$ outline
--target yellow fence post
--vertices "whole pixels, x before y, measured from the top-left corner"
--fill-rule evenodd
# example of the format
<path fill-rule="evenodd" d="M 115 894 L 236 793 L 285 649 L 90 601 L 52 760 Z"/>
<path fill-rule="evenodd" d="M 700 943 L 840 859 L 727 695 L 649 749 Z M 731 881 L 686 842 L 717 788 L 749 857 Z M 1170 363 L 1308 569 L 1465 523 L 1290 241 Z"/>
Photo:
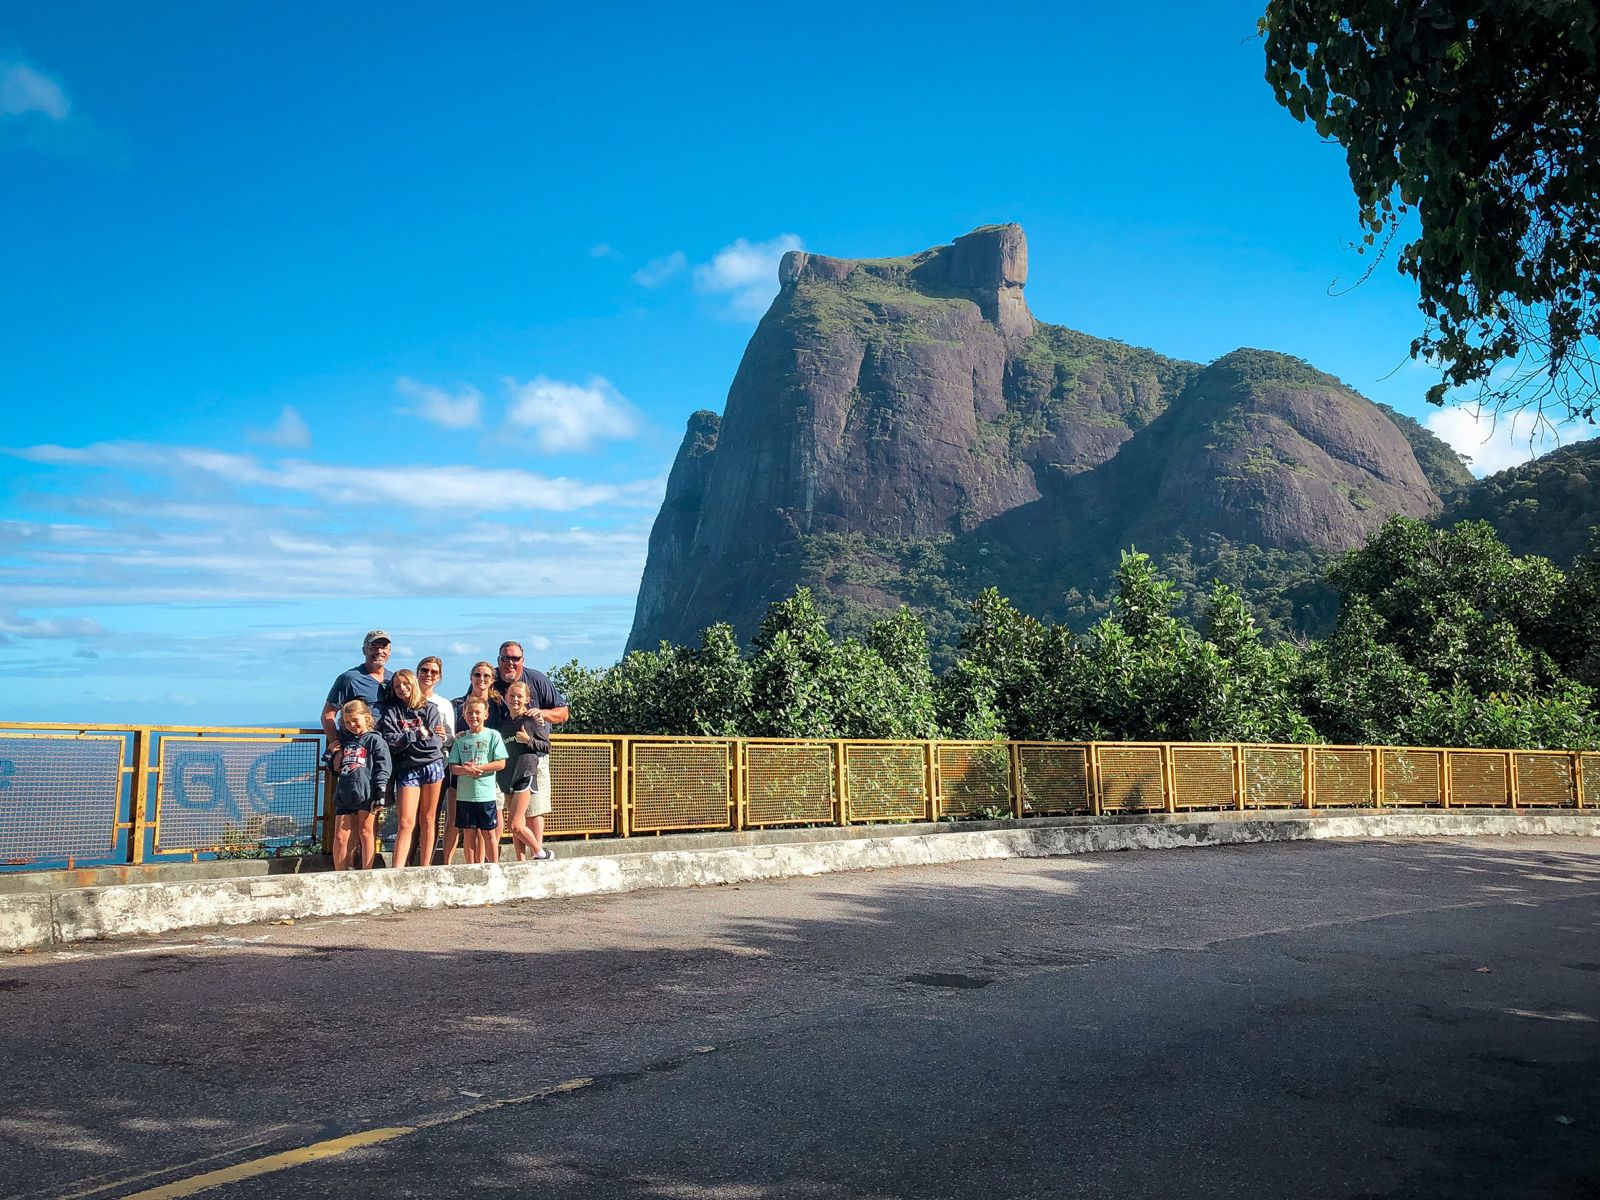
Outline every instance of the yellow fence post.
<path fill-rule="evenodd" d="M 834 759 L 834 781 L 836 824 L 841 827 L 848 826 L 850 821 L 847 781 L 848 777 L 846 757 L 846 743 L 842 739 L 833 741 Z"/>
<path fill-rule="evenodd" d="M 1176 812 L 1176 787 L 1174 757 L 1171 743 L 1161 743 L 1160 748 L 1162 763 L 1162 780 L 1164 808 L 1167 813 L 1172 814 Z"/>
<path fill-rule="evenodd" d="M 1516 810 L 1520 807 L 1519 798 L 1519 755 L 1513 751 L 1508 754 L 1508 768 L 1509 802 L 1511 810 Z"/>
<path fill-rule="evenodd" d="M 742 830 L 746 828 L 747 810 L 745 792 L 747 761 L 746 745 L 742 739 L 731 739 L 728 745 L 730 772 L 730 816 L 735 830 Z"/>
<path fill-rule="evenodd" d="M 1103 815 L 1103 800 L 1100 774 L 1099 751 L 1099 742 L 1086 743 L 1086 752 L 1088 772 L 1088 785 L 1091 814 L 1097 816 Z"/>
<path fill-rule="evenodd" d="M 1315 750 L 1309 745 L 1303 749 L 1303 785 L 1304 807 L 1309 811 L 1315 809 Z"/>
<path fill-rule="evenodd" d="M 937 743 L 928 740 L 924 743 L 925 761 L 926 821 L 937 822 L 940 815 L 939 774 Z"/>
<path fill-rule="evenodd" d="M 1025 815 L 1024 780 L 1021 765 L 1020 748 L 1015 741 L 1007 743 L 1009 766 L 1009 783 L 1013 817 L 1020 821 Z"/>
<path fill-rule="evenodd" d="M 1373 803 L 1374 808 L 1380 809 L 1384 808 L 1384 765 L 1382 748 L 1369 746 L 1371 783 Z"/>
<path fill-rule="evenodd" d="M 1575 796 L 1575 808 L 1582 809 L 1587 807 L 1585 796 L 1584 761 L 1583 752 L 1573 752 L 1574 768 L 1573 772 Z"/>
<path fill-rule="evenodd" d="M 1244 811 L 1246 807 L 1247 795 L 1247 783 L 1245 763 L 1245 749 L 1243 744 L 1234 744 L 1232 748 L 1233 752 L 1234 780 L 1234 795 L 1233 800 L 1236 811 Z"/>
<path fill-rule="evenodd" d="M 620 836 L 624 838 L 630 837 L 632 833 L 632 781 L 633 777 L 632 746 L 631 739 L 624 737 L 619 739 L 618 750 L 618 806 L 620 830 Z"/>
<path fill-rule="evenodd" d="M 148 806 L 149 772 L 149 755 L 152 738 L 149 729 L 134 728 L 132 744 L 133 776 L 132 782 L 129 829 L 128 862 L 136 866 L 144 861 L 146 823 Z"/>

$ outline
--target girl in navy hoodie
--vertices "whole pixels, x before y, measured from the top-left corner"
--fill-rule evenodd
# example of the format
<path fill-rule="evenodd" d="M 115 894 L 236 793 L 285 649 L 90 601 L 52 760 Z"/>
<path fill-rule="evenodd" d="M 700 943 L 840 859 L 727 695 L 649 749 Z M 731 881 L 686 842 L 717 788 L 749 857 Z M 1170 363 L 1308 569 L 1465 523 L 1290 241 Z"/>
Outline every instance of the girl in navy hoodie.
<path fill-rule="evenodd" d="M 340 716 L 345 736 L 335 795 L 335 828 L 333 852 L 335 870 L 370 869 L 375 856 L 377 820 L 383 806 L 391 771 L 391 761 L 387 745 L 373 730 L 372 712 L 364 701 L 354 698 L 341 707 Z"/>
<path fill-rule="evenodd" d="M 444 775 L 444 723 L 433 701 L 426 699 L 413 671 L 400 670 L 393 675 L 389 701 L 379 707 L 377 729 L 390 749 L 395 772 L 397 828 L 392 865 L 399 868 L 408 864 L 414 841 L 418 844 L 420 865 L 431 865 L 437 824 L 437 808 Z"/>

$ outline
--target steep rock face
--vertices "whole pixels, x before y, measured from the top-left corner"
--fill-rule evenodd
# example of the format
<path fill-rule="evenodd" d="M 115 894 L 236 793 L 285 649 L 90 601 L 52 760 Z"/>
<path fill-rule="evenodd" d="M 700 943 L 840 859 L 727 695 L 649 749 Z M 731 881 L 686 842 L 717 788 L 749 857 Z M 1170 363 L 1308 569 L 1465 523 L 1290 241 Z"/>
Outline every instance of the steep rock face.
<path fill-rule="evenodd" d="M 655 527 L 629 647 L 692 641 L 706 624 L 726 620 L 748 637 L 769 603 L 805 582 L 839 605 L 869 614 L 906 599 L 926 615 L 954 612 L 978 588 L 993 583 L 1047 616 L 1070 589 L 1099 584 L 1119 548 L 1134 540 L 1144 549 L 1222 541 L 1305 558 L 1353 546 L 1392 513 L 1427 516 L 1440 504 L 1404 433 L 1380 409 L 1297 360 L 1267 352 L 1239 351 L 1206 368 L 1036 321 L 1026 306 L 1027 248 L 1020 226 L 986 226 L 947 245 L 902 258 L 850 260 L 792 251 L 780 265 L 781 292 L 757 328 L 734 378 L 719 430 L 705 413 L 693 417 Z"/>
<path fill-rule="evenodd" d="M 1362 542 L 1392 514 L 1426 518 L 1439 510 L 1440 500 L 1396 426 L 1373 404 L 1297 360 L 1269 352 L 1241 350 L 1220 359 L 1198 375 L 1171 414 L 1173 424 L 1151 505 L 1133 527 L 1134 540 L 1151 541 L 1174 535 L 1196 542 L 1214 533 L 1234 542 L 1273 548 L 1338 552 Z"/>
<path fill-rule="evenodd" d="M 690 567 L 685 558 L 704 506 L 707 477 L 720 432 L 721 416 L 703 409 L 692 414 L 670 473 L 662 507 L 654 524 L 649 542 L 648 561 L 655 569 L 646 574 L 636 605 L 635 625 L 660 625 L 666 617 L 667 594 L 662 585 L 665 581 L 684 576 Z"/>

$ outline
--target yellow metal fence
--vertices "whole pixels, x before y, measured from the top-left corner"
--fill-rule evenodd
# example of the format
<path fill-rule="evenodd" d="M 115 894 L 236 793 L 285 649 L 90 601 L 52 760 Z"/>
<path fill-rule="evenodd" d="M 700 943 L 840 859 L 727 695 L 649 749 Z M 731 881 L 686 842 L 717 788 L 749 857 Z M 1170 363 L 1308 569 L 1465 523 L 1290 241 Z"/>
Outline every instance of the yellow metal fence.
<path fill-rule="evenodd" d="M 637 836 L 669 832 L 970 818 L 1232 810 L 1420 807 L 1505 809 L 1600 806 L 1600 752 L 1301 745 L 734 739 L 557 735 L 552 742 L 553 811 L 545 827 L 552 837 Z M 0 725 L 0 867 L 85 865 L 312 847 L 324 842 L 330 792 L 321 765 L 322 735 L 312 730 Z"/>

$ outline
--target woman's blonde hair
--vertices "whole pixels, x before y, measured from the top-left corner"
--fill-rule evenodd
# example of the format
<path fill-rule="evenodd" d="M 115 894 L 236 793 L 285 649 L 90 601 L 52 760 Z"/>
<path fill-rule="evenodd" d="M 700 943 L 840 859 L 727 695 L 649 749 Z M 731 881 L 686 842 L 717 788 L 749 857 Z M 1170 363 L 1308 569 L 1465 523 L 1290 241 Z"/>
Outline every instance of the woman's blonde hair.
<path fill-rule="evenodd" d="M 408 682 L 407 691 L 410 699 L 405 701 L 406 707 L 414 710 L 424 708 L 429 701 L 423 696 L 420 684 L 412 671 L 404 669 L 395 672 L 391 685 L 391 692 L 394 684 L 404 679 Z"/>
<path fill-rule="evenodd" d="M 360 717 L 363 725 L 363 732 L 372 728 L 373 722 L 371 710 L 367 703 L 360 699 L 352 699 L 343 704 L 340 710 L 341 720 L 354 716 Z"/>

